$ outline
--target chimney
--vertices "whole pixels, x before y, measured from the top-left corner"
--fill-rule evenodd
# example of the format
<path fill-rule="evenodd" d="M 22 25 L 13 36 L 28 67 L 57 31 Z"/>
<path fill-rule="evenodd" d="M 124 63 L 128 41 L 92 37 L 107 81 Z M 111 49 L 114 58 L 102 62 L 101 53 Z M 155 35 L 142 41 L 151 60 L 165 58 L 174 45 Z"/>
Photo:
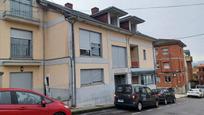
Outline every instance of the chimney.
<path fill-rule="evenodd" d="M 97 7 L 95 7 L 91 9 L 92 15 L 93 15 L 99 12 L 99 8 Z"/>
<path fill-rule="evenodd" d="M 69 3 L 66 3 L 65 6 L 66 8 L 73 9 L 73 4 Z"/>

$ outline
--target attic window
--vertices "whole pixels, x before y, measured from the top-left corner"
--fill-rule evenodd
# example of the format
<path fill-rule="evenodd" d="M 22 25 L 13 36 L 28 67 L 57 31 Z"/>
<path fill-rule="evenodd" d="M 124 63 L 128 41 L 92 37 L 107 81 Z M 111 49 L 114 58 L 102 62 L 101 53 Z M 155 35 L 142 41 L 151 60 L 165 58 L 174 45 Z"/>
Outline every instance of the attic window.
<path fill-rule="evenodd" d="M 118 17 L 116 16 L 111 16 L 110 19 L 110 24 L 116 26 L 118 26 Z"/>

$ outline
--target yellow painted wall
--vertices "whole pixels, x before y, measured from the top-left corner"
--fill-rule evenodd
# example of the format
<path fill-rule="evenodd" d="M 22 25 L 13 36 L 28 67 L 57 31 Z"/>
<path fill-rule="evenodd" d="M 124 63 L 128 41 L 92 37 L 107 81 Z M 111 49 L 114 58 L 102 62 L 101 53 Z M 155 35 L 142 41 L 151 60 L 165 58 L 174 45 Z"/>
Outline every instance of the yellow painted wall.
<path fill-rule="evenodd" d="M 43 82 L 42 69 L 43 71 L 42 67 L 26 66 L 24 66 L 24 71 L 22 72 L 32 72 L 33 74 L 33 89 L 37 91 L 43 91 L 42 88 L 43 88 L 43 84 L 42 84 Z M 3 88 L 7 88 L 11 85 L 9 84 L 10 78 L 10 73 L 13 72 L 21 72 L 20 70 L 20 66 L 8 66 L 4 67 L 0 67 L 0 68 L 4 73 L 2 77 L 2 86 Z"/>
<path fill-rule="evenodd" d="M 62 64 L 60 65 L 56 65 L 46 66 L 46 76 L 49 76 L 50 82 L 50 88 L 58 88 L 67 89 L 69 87 L 68 84 L 69 79 L 68 75 L 69 77 L 69 73 L 68 69 L 69 69 L 67 64 Z"/>
<path fill-rule="evenodd" d="M 0 26 L 1 24 L 0 29 L 0 58 L 10 58 L 10 51 L 11 37 L 10 39 L 11 28 L 20 29 L 30 31 L 34 32 L 33 33 L 33 59 L 42 59 L 43 55 L 43 46 L 42 31 L 39 27 L 35 26 L 32 26 L 28 24 L 25 24 L 13 22 L 0 20 Z"/>
<path fill-rule="evenodd" d="M 154 68 L 153 55 L 153 48 L 152 41 L 150 40 L 148 40 L 143 37 L 139 36 L 133 36 L 135 37 L 131 37 L 129 41 L 130 44 L 138 45 L 139 53 L 139 64 L 140 68 Z M 143 58 L 143 50 L 146 50 L 146 55 L 147 59 L 145 61 Z"/>

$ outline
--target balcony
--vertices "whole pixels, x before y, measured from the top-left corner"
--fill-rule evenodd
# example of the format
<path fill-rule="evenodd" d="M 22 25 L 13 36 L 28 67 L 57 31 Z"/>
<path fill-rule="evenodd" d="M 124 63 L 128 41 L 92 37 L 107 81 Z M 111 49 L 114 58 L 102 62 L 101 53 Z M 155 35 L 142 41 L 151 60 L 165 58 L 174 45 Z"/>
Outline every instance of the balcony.
<path fill-rule="evenodd" d="M 130 49 L 131 61 L 131 68 L 139 68 L 139 55 L 138 46 L 136 45 L 130 45 Z"/>
<path fill-rule="evenodd" d="M 25 23 L 34 25 L 39 26 L 40 24 L 40 18 L 39 13 L 38 9 L 39 10 L 33 2 L 33 0 L 29 0 L 25 1 L 25 0 L 20 1 L 14 0 L 3 0 L 5 1 L 1 1 L 0 4 L 2 4 L 3 8 L 3 14 L 2 18 L 5 20 L 15 22 Z"/>

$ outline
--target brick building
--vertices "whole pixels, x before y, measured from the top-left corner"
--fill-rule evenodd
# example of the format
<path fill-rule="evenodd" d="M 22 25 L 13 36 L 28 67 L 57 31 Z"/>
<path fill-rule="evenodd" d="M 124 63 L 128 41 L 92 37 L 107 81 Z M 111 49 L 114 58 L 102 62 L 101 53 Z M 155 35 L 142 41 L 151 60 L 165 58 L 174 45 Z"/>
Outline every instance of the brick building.
<path fill-rule="evenodd" d="M 201 64 L 197 66 L 197 67 L 198 73 L 197 71 L 198 81 L 199 85 L 204 85 L 204 64 Z"/>
<path fill-rule="evenodd" d="M 187 79 L 186 80 L 185 65 L 184 51 L 183 49 L 186 45 L 182 42 L 180 40 L 170 39 L 159 39 L 155 42 L 154 43 L 156 59 L 156 65 L 157 71 L 156 69 L 157 79 L 157 87 L 170 87 L 175 88 L 178 93 L 184 93 L 186 89 Z"/>

